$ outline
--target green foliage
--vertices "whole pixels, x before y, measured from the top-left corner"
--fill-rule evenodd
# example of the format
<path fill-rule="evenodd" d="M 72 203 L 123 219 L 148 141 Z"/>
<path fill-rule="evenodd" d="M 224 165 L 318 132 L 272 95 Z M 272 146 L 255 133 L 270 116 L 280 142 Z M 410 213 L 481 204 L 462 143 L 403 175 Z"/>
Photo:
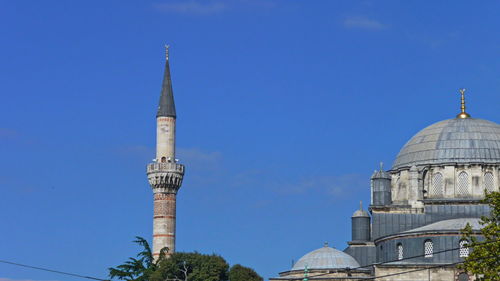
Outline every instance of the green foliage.
<path fill-rule="evenodd" d="M 159 269 L 152 274 L 150 280 L 153 281 L 228 281 L 228 272 L 229 266 L 225 260 L 220 256 L 214 254 L 208 255 L 197 253 L 188 253 L 178 252 L 173 254 L 168 258 L 163 260 L 159 265 Z"/>
<path fill-rule="evenodd" d="M 229 271 L 229 281 L 263 281 L 264 279 L 256 273 L 253 269 L 237 264 L 233 266 L 232 266 L 230 270 Z"/>
<path fill-rule="evenodd" d="M 123 264 L 113 268 L 109 268 L 109 277 L 127 281 L 229 281 L 264 281 L 254 270 L 238 265 L 233 266 L 229 271 L 229 265 L 221 256 L 213 254 L 209 255 L 201 254 L 196 252 L 192 253 L 186 253 L 180 252 L 174 253 L 167 257 L 165 253 L 169 250 L 165 247 L 161 252 L 159 258 L 155 261 L 150 247 L 146 240 L 137 236 L 135 242 L 144 248 L 137 256 L 137 258 L 131 258 Z"/>
<path fill-rule="evenodd" d="M 484 226 L 479 233 L 485 239 L 480 241 L 478 238 L 478 233 L 473 231 L 472 227 L 468 224 L 463 230 L 464 238 L 469 241 L 469 245 L 473 250 L 465 260 L 464 264 L 459 267 L 476 275 L 478 281 L 500 281 L 500 241 L 498 240 L 500 235 L 500 192 L 493 192 L 486 195 L 483 203 L 490 205 L 490 215 L 481 217 L 480 223 Z"/>
<path fill-rule="evenodd" d="M 166 248 L 162 249 L 159 257 L 157 261 L 154 261 L 152 252 L 150 247 L 148 243 L 145 239 L 140 237 L 136 237 L 136 240 L 132 241 L 143 247 L 143 250 L 137 255 L 137 259 L 132 257 L 122 265 L 119 265 L 115 268 L 109 268 L 109 274 L 110 278 L 117 278 L 121 280 L 130 281 L 148 281 L 150 277 L 158 268 L 158 264 L 165 259 L 165 253 L 169 250 Z"/>

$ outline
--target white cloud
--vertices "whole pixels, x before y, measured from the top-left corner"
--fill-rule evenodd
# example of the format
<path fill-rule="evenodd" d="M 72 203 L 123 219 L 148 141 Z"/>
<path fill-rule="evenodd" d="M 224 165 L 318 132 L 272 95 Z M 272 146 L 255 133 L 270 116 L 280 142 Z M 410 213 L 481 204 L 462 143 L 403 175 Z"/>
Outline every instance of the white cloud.
<path fill-rule="evenodd" d="M 357 194 L 364 189 L 369 187 L 369 177 L 358 174 L 344 174 L 346 175 L 332 176 L 323 176 L 307 178 L 300 180 L 295 183 L 274 183 L 272 184 L 278 192 L 285 194 L 297 194 L 311 192 L 318 192 L 335 197 L 347 197 L 354 194 Z"/>
<path fill-rule="evenodd" d="M 20 134 L 16 131 L 11 129 L 4 128 L 0 128 L 0 139 L 8 139 L 17 137 Z"/>
<path fill-rule="evenodd" d="M 127 158 L 138 159 L 141 161 L 149 161 L 155 157 L 155 152 L 154 148 L 142 145 L 131 145 L 127 146 L 123 146 L 119 147 L 116 149 L 116 153 L 121 156 Z"/>
<path fill-rule="evenodd" d="M 228 7 L 224 2 L 220 1 L 197 1 L 192 0 L 188 1 L 181 1 L 166 3 L 158 3 L 154 4 L 155 8 L 160 11 L 169 13 L 190 14 L 214 14 L 219 13 L 225 11 Z"/>
<path fill-rule="evenodd" d="M 359 29 L 360 29 L 376 31 L 385 29 L 387 26 L 379 21 L 360 16 L 355 16 L 357 17 L 349 17 L 345 19 L 344 18 L 343 25 L 348 28 Z"/>
<path fill-rule="evenodd" d="M 153 5 L 156 10 L 167 13 L 200 15 L 210 15 L 217 14 L 231 10 L 268 10 L 275 7 L 276 3 L 270 0 L 188 0 L 184 1 L 174 1 L 157 3 Z"/>
<path fill-rule="evenodd" d="M 222 153 L 215 151 L 212 152 L 208 151 L 204 151 L 200 149 L 196 148 L 177 148 L 177 154 L 179 158 L 181 163 L 192 168 L 198 169 L 200 168 L 204 170 L 208 169 L 212 169 L 219 168 L 221 163 L 222 157 Z"/>

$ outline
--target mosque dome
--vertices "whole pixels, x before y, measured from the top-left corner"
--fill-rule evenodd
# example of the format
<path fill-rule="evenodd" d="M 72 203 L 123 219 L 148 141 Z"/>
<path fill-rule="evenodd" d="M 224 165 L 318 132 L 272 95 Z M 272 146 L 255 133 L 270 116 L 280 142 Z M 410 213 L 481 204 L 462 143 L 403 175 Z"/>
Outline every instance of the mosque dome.
<path fill-rule="evenodd" d="M 458 118 L 441 121 L 429 126 L 418 133 L 408 141 L 399 153 L 393 165 L 392 169 L 408 168 L 421 165 L 458 164 L 480 163 L 481 164 L 500 164 L 500 125 L 490 121 L 467 117 L 469 118 Z"/>
<path fill-rule="evenodd" d="M 313 251 L 305 255 L 298 260 L 293 266 L 292 270 L 304 270 L 307 265 L 307 269 L 337 269 L 356 268 L 360 266 L 358 262 L 351 256 L 339 250 L 329 247 L 326 245 L 319 249 Z"/>

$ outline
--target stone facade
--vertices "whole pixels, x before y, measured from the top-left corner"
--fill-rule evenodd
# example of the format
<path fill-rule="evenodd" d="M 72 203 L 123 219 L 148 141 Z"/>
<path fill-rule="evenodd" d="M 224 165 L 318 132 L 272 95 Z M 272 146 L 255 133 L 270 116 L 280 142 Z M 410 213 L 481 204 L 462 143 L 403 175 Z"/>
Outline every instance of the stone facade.
<path fill-rule="evenodd" d="M 401 266 L 387 266 L 375 266 L 375 276 L 377 276 L 376 280 L 385 281 L 414 281 L 418 280 L 427 281 L 472 281 L 477 279 L 475 277 L 454 267 L 428 268 L 433 266 L 432 265 L 422 266 L 407 265 Z M 410 273 L 399 274 L 403 272 L 408 272 Z"/>

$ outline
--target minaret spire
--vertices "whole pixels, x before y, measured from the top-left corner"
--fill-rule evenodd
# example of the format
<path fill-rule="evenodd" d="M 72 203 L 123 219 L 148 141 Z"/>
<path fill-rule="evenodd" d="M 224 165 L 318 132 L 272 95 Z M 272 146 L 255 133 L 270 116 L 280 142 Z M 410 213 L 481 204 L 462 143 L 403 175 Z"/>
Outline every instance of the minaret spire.
<path fill-rule="evenodd" d="M 157 113 L 157 117 L 172 117 L 176 118 L 176 113 L 171 79 L 169 61 L 169 45 L 165 45 L 166 55 L 164 75 L 162 85 L 160 99 Z"/>
<path fill-rule="evenodd" d="M 459 91 L 461 95 L 461 113 L 457 115 L 457 118 L 459 118 L 463 119 L 471 117 L 470 114 L 466 113 L 465 96 L 465 92 L 466 90 L 462 88 Z"/>

